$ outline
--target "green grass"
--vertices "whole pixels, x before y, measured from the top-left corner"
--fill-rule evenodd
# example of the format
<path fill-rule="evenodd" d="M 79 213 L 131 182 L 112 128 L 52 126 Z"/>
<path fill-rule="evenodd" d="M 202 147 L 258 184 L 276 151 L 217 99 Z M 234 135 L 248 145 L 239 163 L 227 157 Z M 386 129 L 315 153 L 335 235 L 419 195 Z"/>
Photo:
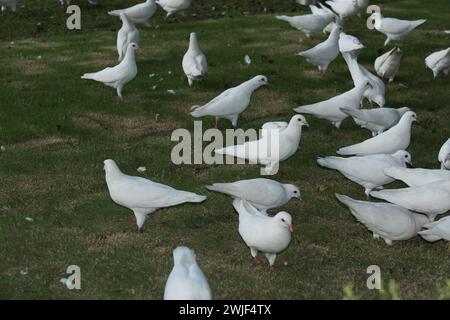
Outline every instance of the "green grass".
<path fill-rule="evenodd" d="M 445 242 L 430 244 L 418 238 L 389 247 L 373 238 L 334 198 L 335 191 L 363 200 L 363 190 L 337 173 L 319 168 L 314 161 L 318 155 L 333 155 L 338 147 L 366 139 L 370 135 L 347 119 L 339 131 L 326 122 L 308 117 L 311 128 L 304 132 L 299 152 L 280 166 L 289 176 L 275 179 L 299 185 L 303 195 L 303 202 L 290 201 L 283 209 L 291 213 L 295 226 L 295 240 L 277 259 L 278 272 L 272 274 L 265 268 L 253 269 L 250 265 L 250 253 L 237 232 L 238 220 L 229 198 L 205 189 L 205 184 L 259 177 L 259 166 L 201 165 L 173 165 L 170 159 L 172 129 L 194 127 L 188 111 L 192 105 L 206 102 L 229 86 L 238 84 L 257 74 L 266 74 L 272 85 L 256 92 L 249 108 L 240 118 L 241 128 L 258 128 L 268 120 L 289 120 L 295 105 L 316 102 L 350 89 L 353 85 L 343 58 L 339 56 L 322 79 L 314 67 L 293 55 L 323 40 L 325 36 L 319 35 L 310 40 L 264 11 L 259 1 L 233 1 L 227 14 L 208 14 L 213 3 L 219 9 L 225 1 L 200 1 L 193 10 L 200 13 L 195 19 L 164 22 L 160 9 L 154 21 L 159 28 L 141 28 L 141 47 L 137 56 L 139 76 L 124 89 L 125 104 L 117 105 L 114 90 L 97 83 L 79 79 L 83 73 L 96 71 L 116 63 L 115 38 L 120 22 L 104 12 L 133 2 L 115 0 L 96 8 L 83 5 L 82 30 L 78 32 L 65 30 L 65 13 L 55 1 L 22 1 L 26 7 L 0 17 L 0 144 L 6 147 L 0 158 L 0 299 L 162 299 L 166 279 L 172 267 L 172 250 L 179 245 L 189 246 L 197 252 L 199 263 L 207 276 L 215 299 L 339 299 L 343 297 L 343 288 L 352 283 L 355 295 L 365 299 L 379 298 L 379 293 L 366 289 L 367 267 L 375 263 L 381 267 L 383 280 L 396 280 L 400 297 L 406 299 L 434 298 L 450 276 L 449 251 Z M 430 53 L 447 46 L 449 37 L 438 31 L 448 28 L 448 0 L 422 1 L 381 1 L 384 14 L 404 18 L 429 18 L 428 22 L 405 41 L 403 62 L 397 79 L 387 89 L 387 106 L 411 106 L 418 114 L 422 125 L 414 125 L 410 149 L 416 167 L 438 168 L 437 151 L 449 135 L 449 83 L 441 76 L 433 82 L 431 71 L 425 68 L 423 59 Z M 157 211 L 145 224 L 145 234 L 139 235 L 131 222 L 132 212 L 111 202 L 104 178 L 103 159 L 114 158 L 125 173 L 137 175 L 136 167 L 147 166 L 144 177 L 179 188 L 207 195 L 209 199 L 202 204 L 188 204 Z M 190 89 L 182 78 L 181 59 L 186 49 L 188 33 L 198 31 L 201 46 L 210 63 L 210 74 Z M 365 29 L 365 19 L 354 19 L 345 26 L 347 32 L 358 36 L 367 47 L 360 55 L 360 62 L 371 68 L 385 37 L 379 33 Z M 82 274 L 82 290 L 68 290 L 58 282 L 70 264 L 80 265 Z M 262 1 L 268 10 L 289 14 L 298 14 L 307 10 L 286 1 Z M 245 67 L 243 60 L 245 53 L 251 56 L 253 64 Z M 205 118 L 202 126 L 209 128 L 213 120 Z M 36 32 L 35 26 L 40 21 L 43 32 Z M 221 121 L 221 128 L 230 128 L 229 122 Z M 167 94 L 166 89 L 175 89 L 176 95 Z"/>

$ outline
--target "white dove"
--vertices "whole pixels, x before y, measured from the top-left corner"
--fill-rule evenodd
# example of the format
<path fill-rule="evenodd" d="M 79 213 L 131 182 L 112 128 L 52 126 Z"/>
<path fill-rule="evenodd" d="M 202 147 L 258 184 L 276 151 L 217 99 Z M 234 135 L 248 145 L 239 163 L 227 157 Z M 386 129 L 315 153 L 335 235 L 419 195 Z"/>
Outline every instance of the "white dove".
<path fill-rule="evenodd" d="M 403 39 L 407 36 L 416 28 L 427 21 L 426 19 L 414 20 L 415 21 L 406 20 L 402 20 L 394 18 L 384 18 L 380 12 L 375 12 L 368 18 L 374 22 L 374 28 L 378 31 L 386 35 L 386 39 L 383 46 L 389 45 L 390 41 L 398 41 Z"/>
<path fill-rule="evenodd" d="M 138 48 L 138 45 L 135 43 L 129 43 L 124 59 L 119 64 L 114 67 L 108 67 L 99 72 L 93 73 L 86 73 L 80 78 L 85 79 L 89 79 L 104 83 L 107 87 L 108 86 L 112 87 L 116 89 L 119 101 L 123 101 L 122 92 L 124 86 L 129 82 L 135 78 L 137 74 L 137 67 L 135 59 L 135 52 Z"/>
<path fill-rule="evenodd" d="M 322 4 L 323 3 L 318 3 L 318 5 L 311 5 L 309 6 L 312 14 L 319 15 L 330 16 L 332 17 L 332 21 L 321 31 L 324 33 L 330 33 L 332 30 L 334 24 L 339 24 L 337 25 L 343 26 L 343 20 L 330 9 Z"/>
<path fill-rule="evenodd" d="M 131 176 L 124 174 L 113 160 L 108 159 L 104 161 L 104 166 L 106 181 L 111 199 L 116 203 L 133 211 L 136 218 L 136 223 L 138 227 L 138 231 L 141 231 L 144 223 L 148 216 L 160 208 L 164 208 L 188 202 L 198 203 L 204 201 L 207 197 L 195 193 L 177 190 L 169 186 L 154 182 L 150 180 L 141 177 Z"/>
<path fill-rule="evenodd" d="M 345 107 L 340 110 L 353 118 L 356 124 L 362 128 L 366 128 L 372 132 L 372 136 L 375 136 L 389 129 L 397 124 L 403 115 L 405 113 L 411 109 L 407 107 L 397 108 L 390 108 L 382 107 L 384 108 L 366 109 L 358 109 Z"/>
<path fill-rule="evenodd" d="M 282 184 L 274 180 L 262 178 L 255 178 L 257 179 L 242 180 L 230 183 L 217 183 L 207 186 L 207 189 L 229 195 L 235 199 L 237 198 L 245 200 L 266 215 L 268 210 L 282 206 L 285 204 L 292 198 L 300 199 L 301 196 L 299 188 L 291 184 Z"/>
<path fill-rule="evenodd" d="M 398 151 L 392 154 L 379 154 L 344 158 L 331 156 L 331 157 L 320 158 L 317 160 L 318 164 L 324 167 L 336 170 L 338 171 L 350 180 L 364 187 L 366 196 L 369 197 L 369 193 L 374 189 L 381 187 L 394 181 L 395 179 L 385 174 L 384 169 L 391 167 L 406 167 L 406 164 L 411 164 L 411 155 L 406 151 Z"/>
<path fill-rule="evenodd" d="M 404 207 L 410 210 L 426 214 L 430 219 L 430 221 L 433 221 L 437 215 L 445 213 L 450 210 L 450 180 L 443 180 L 434 182 L 428 184 L 400 189 L 396 189 L 376 191 L 373 191 L 369 194 L 373 197 L 387 201 Z"/>
<path fill-rule="evenodd" d="M 406 184 L 411 187 L 414 186 L 419 186 L 439 181 L 445 180 L 450 181 L 450 171 L 445 170 L 433 169 L 411 168 L 406 168 L 395 167 L 391 168 L 387 168 L 384 170 L 385 174 L 395 179 L 403 181 Z"/>
<path fill-rule="evenodd" d="M 360 19 L 361 17 L 361 15 L 365 13 L 367 8 L 369 4 L 369 0 L 357 0 L 357 4 L 359 11 L 357 14 Z"/>
<path fill-rule="evenodd" d="M 357 144 L 341 148 L 336 152 L 341 155 L 358 155 L 381 154 L 386 154 L 393 153 L 399 150 L 406 150 L 410 143 L 412 122 L 417 121 L 417 117 L 415 113 L 411 111 L 407 111 L 402 117 L 398 123 L 398 124 L 386 131 L 376 136 Z"/>
<path fill-rule="evenodd" d="M 342 29 L 343 28 L 335 23 L 331 32 L 329 36 L 325 41 L 320 43 L 314 47 L 305 51 L 298 53 L 298 55 L 306 59 L 306 61 L 318 67 L 321 74 L 324 75 L 327 69 L 329 64 L 338 56 L 339 52 L 339 47 L 338 43 L 339 39 L 339 35 Z"/>
<path fill-rule="evenodd" d="M 353 16 L 357 15 L 360 9 L 358 5 L 358 1 L 356 0 L 333 0 L 331 1 L 325 1 L 325 3 L 331 7 L 342 19 L 349 18 L 353 17 Z"/>
<path fill-rule="evenodd" d="M 442 72 L 447 76 L 450 69 L 450 46 L 449 48 L 435 52 L 429 55 L 425 60 L 425 62 L 426 66 L 432 70 L 434 78 L 435 78 L 439 75 L 438 74 Z"/>
<path fill-rule="evenodd" d="M 306 14 L 308 15 L 292 16 L 293 17 L 284 15 L 280 16 L 275 16 L 276 19 L 287 22 L 294 28 L 302 32 L 309 38 L 310 38 L 312 34 L 322 32 L 327 25 L 333 21 L 333 16 L 329 15 L 317 14 Z"/>
<path fill-rule="evenodd" d="M 419 234 L 425 240 L 430 242 L 434 242 L 442 239 L 450 241 L 450 216 L 446 216 L 448 217 L 444 217 L 437 221 L 429 223 L 424 226 L 427 230 L 420 231 Z"/>
<path fill-rule="evenodd" d="M 120 13 L 120 18 L 122 21 L 122 26 L 118 33 L 117 38 L 117 48 L 119 56 L 118 61 L 122 61 L 125 56 L 128 47 L 130 43 L 136 43 L 138 46 L 140 36 L 138 30 L 130 20 L 124 12 Z"/>
<path fill-rule="evenodd" d="M 184 72 L 187 77 L 189 85 L 191 86 L 194 80 L 200 80 L 205 76 L 208 71 L 208 66 L 206 57 L 200 49 L 198 42 L 197 35 L 194 31 L 190 35 L 189 47 L 183 58 L 182 65 Z"/>
<path fill-rule="evenodd" d="M 387 245 L 392 245 L 392 241 L 408 240 L 416 236 L 418 232 L 429 220 L 426 215 L 415 213 L 397 205 L 386 203 L 379 203 L 356 200 L 344 195 L 336 194 L 337 199 L 349 208 L 353 216 L 361 223 L 366 226 L 368 230 L 372 232 L 374 239 L 383 238 Z"/>
<path fill-rule="evenodd" d="M 312 104 L 303 106 L 300 106 L 293 109 L 295 112 L 303 114 L 310 114 L 320 119 L 325 119 L 331 122 L 336 128 L 340 128 L 342 121 L 349 116 L 340 109 L 345 106 L 350 109 L 359 109 L 364 93 L 370 84 L 369 82 L 339 95 L 331 98 L 327 100 Z"/>
<path fill-rule="evenodd" d="M 438 156 L 438 160 L 441 164 L 441 170 L 450 169 L 450 139 L 448 139 L 442 146 L 439 152 Z"/>
<path fill-rule="evenodd" d="M 191 4 L 192 0 L 156 0 L 156 2 L 163 10 L 167 12 L 166 18 L 178 13 L 184 16 L 186 16 L 186 12 L 188 11 L 191 6 Z"/>
<path fill-rule="evenodd" d="M 262 264 L 258 257 L 258 252 L 263 252 L 269 262 L 270 270 L 274 271 L 273 265 L 278 254 L 287 248 L 291 240 L 291 234 L 293 231 L 292 218 L 289 213 L 282 211 L 271 217 L 264 215 L 246 201 L 241 199 L 235 199 L 232 204 L 239 215 L 239 233 L 246 244 L 250 249 L 252 257 L 252 264 L 255 266 Z"/>
<path fill-rule="evenodd" d="M 195 251 L 186 247 L 180 246 L 173 251 L 174 266 L 167 280 L 164 295 L 164 300 L 211 300 L 212 298 L 211 290 L 208 283 L 207 279 L 197 263 Z"/>
<path fill-rule="evenodd" d="M 341 32 L 340 35 L 338 43 L 339 45 L 339 49 L 341 53 L 351 52 L 354 51 L 359 50 L 365 47 L 360 41 L 357 37 Z"/>
<path fill-rule="evenodd" d="M 16 12 L 17 8 L 17 0 L 0 0 L 1 13 L 2 12 L 6 10 L 6 8 L 12 9 L 11 10 L 14 12 Z"/>
<path fill-rule="evenodd" d="M 217 129 L 219 118 L 227 119 L 232 122 L 233 127 L 237 128 L 237 123 L 240 113 L 246 110 L 249 105 L 253 92 L 262 86 L 267 84 L 268 82 L 267 78 L 263 75 L 259 75 L 235 87 L 228 89 L 203 106 L 196 105 L 191 108 L 191 115 L 195 118 L 207 116 L 215 116 L 215 126 Z"/>
<path fill-rule="evenodd" d="M 262 136 L 259 140 L 250 141 L 243 144 L 230 146 L 220 149 L 213 150 L 218 154 L 221 154 L 248 160 L 252 163 L 258 163 L 265 166 L 264 170 L 266 174 L 271 175 L 275 173 L 278 169 L 279 162 L 287 159 L 293 155 L 298 150 L 303 126 L 309 126 L 303 115 L 296 115 L 291 118 L 289 124 L 285 124 L 280 128 L 271 129 L 266 126 Z M 274 131 L 278 131 L 276 135 Z"/>
<path fill-rule="evenodd" d="M 374 64 L 374 68 L 377 73 L 385 82 L 388 80 L 390 84 L 394 79 L 399 70 L 402 57 L 403 53 L 398 47 L 394 47 L 394 48 L 380 56 L 375 60 Z"/>
<path fill-rule="evenodd" d="M 110 11 L 108 14 L 112 16 L 120 16 L 121 13 L 125 13 L 131 22 L 136 24 L 138 23 L 142 23 L 148 26 L 149 24 L 149 19 L 153 16 L 157 9 L 156 5 L 155 0 L 146 0 L 145 2 L 129 7 L 129 8 Z"/>
<path fill-rule="evenodd" d="M 358 63 L 357 59 L 359 54 L 359 50 L 351 50 L 353 51 L 342 52 L 342 56 L 346 62 L 355 86 L 357 86 L 362 83 L 370 82 L 371 87 L 367 89 L 364 95 L 370 102 L 374 102 L 381 107 L 383 107 L 385 103 L 385 84 L 381 79 L 374 75 L 370 72 L 363 66 Z"/>

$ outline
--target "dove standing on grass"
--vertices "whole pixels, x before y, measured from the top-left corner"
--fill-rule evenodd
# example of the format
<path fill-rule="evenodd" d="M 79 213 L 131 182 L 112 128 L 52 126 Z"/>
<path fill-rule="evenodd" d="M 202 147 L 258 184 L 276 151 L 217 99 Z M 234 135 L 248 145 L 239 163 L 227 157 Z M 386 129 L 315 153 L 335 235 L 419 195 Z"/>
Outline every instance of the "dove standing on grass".
<path fill-rule="evenodd" d="M 166 18 L 167 18 L 175 14 L 180 14 L 184 17 L 191 6 L 191 4 L 192 0 L 156 0 L 156 2 L 163 10 L 167 12 Z"/>
<path fill-rule="evenodd" d="M 257 179 L 243 180 L 230 183 L 215 183 L 206 187 L 209 190 L 219 192 L 229 195 L 235 199 L 242 199 L 248 202 L 263 213 L 267 215 L 267 210 L 280 207 L 287 203 L 290 199 L 294 198 L 301 199 L 300 190 L 295 185 L 289 184 L 282 184 L 274 180 L 262 178 L 255 178 Z"/>
<path fill-rule="evenodd" d="M 339 39 L 339 35 L 342 29 L 342 27 L 336 24 L 334 24 L 333 28 L 328 38 L 323 42 L 308 50 L 298 53 L 298 55 L 306 59 L 306 61 L 318 67 L 321 74 L 324 75 L 327 69 L 329 64 L 338 56 L 339 52 L 339 47 L 338 43 Z"/>
<path fill-rule="evenodd" d="M 251 97 L 254 91 L 268 83 L 267 77 L 259 75 L 235 87 L 228 89 L 206 104 L 202 106 L 197 105 L 192 107 L 191 115 L 195 118 L 207 116 L 215 116 L 215 126 L 217 129 L 219 117 L 231 121 L 234 128 L 236 128 L 240 113 L 246 110 L 249 105 Z"/>
<path fill-rule="evenodd" d="M 397 205 L 386 203 L 379 203 L 356 200 L 344 195 L 336 194 L 337 199 L 349 208 L 353 216 L 361 223 L 366 226 L 368 230 L 372 232 L 374 239 L 382 238 L 387 245 L 392 245 L 392 241 L 408 240 L 416 236 L 418 232 L 429 220 L 426 215 L 411 212 L 407 209 Z"/>
<path fill-rule="evenodd" d="M 306 14 L 308 15 L 292 16 L 288 16 L 284 15 L 280 16 L 274 16 L 278 20 L 288 22 L 292 27 L 302 32 L 309 38 L 310 38 L 312 34 L 322 32 L 324 28 L 326 28 L 333 20 L 333 16 L 329 15 L 319 14 Z"/>
<path fill-rule="evenodd" d="M 383 80 L 383 81 L 391 83 L 394 79 L 399 70 L 402 57 L 403 53 L 398 47 L 394 47 L 394 48 L 380 56 L 375 60 L 374 64 L 374 68 L 377 73 Z"/>
<path fill-rule="evenodd" d="M 406 184 L 411 187 L 415 186 L 419 186 L 427 184 L 444 180 L 450 181 L 450 171 L 437 169 L 408 168 L 392 167 L 384 169 L 385 174 L 397 180 L 401 180 Z"/>
<path fill-rule="evenodd" d="M 125 56 L 123 60 L 117 66 L 105 68 L 104 70 L 94 73 L 88 73 L 84 74 L 81 78 L 94 80 L 116 89 L 119 101 L 123 101 L 122 91 L 124 86 L 129 82 L 135 78 L 137 74 L 137 67 L 135 59 L 135 52 L 138 48 L 138 45 L 135 43 L 130 43 L 127 48 Z"/>
<path fill-rule="evenodd" d="M 344 158 L 332 156 L 330 157 L 320 158 L 317 160 L 318 164 L 324 167 L 338 171 L 350 180 L 364 187 L 366 196 L 369 197 L 369 193 L 374 189 L 381 187 L 394 181 L 395 179 L 385 174 L 384 169 L 391 167 L 400 167 L 404 168 L 408 164 L 412 165 L 411 156 L 407 151 L 397 151 L 396 153 L 390 154 L 379 154 Z"/>
<path fill-rule="evenodd" d="M 208 70 L 208 66 L 206 57 L 200 49 L 198 42 L 197 34 L 193 31 L 190 36 L 189 48 L 183 57 L 182 64 L 183 69 L 188 81 L 190 87 L 193 83 L 193 81 L 200 80 L 207 74 Z"/>
<path fill-rule="evenodd" d="M 309 126 L 304 116 L 297 115 L 292 117 L 289 123 L 270 123 L 270 126 L 274 125 L 279 127 L 271 129 L 263 126 L 263 132 L 262 137 L 258 140 L 250 141 L 243 144 L 230 146 L 220 149 L 215 149 L 215 153 L 248 160 L 252 163 L 258 163 L 265 166 L 264 172 L 269 175 L 275 174 L 278 170 L 279 162 L 287 159 L 297 152 L 301 137 L 303 126 Z M 268 130 L 266 133 L 264 129 Z"/>
<path fill-rule="evenodd" d="M 336 152 L 341 155 L 358 155 L 381 154 L 388 154 L 393 153 L 399 150 L 406 150 L 410 144 L 412 123 L 418 120 L 415 113 L 411 111 L 407 111 L 402 117 L 397 125 L 386 131 L 376 136 L 357 144 L 341 148 Z"/>
<path fill-rule="evenodd" d="M 336 128 L 340 128 L 342 121 L 349 116 L 340 109 L 345 106 L 350 109 L 359 109 L 364 93 L 370 85 L 370 83 L 366 83 L 350 90 L 344 93 L 324 101 L 309 105 L 297 107 L 293 109 L 295 112 L 303 114 L 310 114 L 320 119 L 325 119 L 331 122 Z"/>
<path fill-rule="evenodd" d="M 116 203 L 133 211 L 136 219 L 136 223 L 138 227 L 138 231 L 141 232 L 144 223 L 148 216 L 160 208 L 164 208 L 173 206 L 188 202 L 197 203 L 203 202 L 207 197 L 189 192 L 177 190 L 169 186 L 154 182 L 150 180 L 141 177 L 125 175 L 113 160 L 108 159 L 104 161 L 104 167 L 107 185 L 112 200 Z"/>
<path fill-rule="evenodd" d="M 288 247 L 292 237 L 291 233 L 293 233 L 292 218 L 289 213 L 282 211 L 271 217 L 264 215 L 246 201 L 241 199 L 235 199 L 232 204 L 239 215 L 239 233 L 246 244 L 250 248 L 252 257 L 252 264 L 255 266 L 262 264 L 258 257 L 258 252 L 263 252 L 269 262 L 270 270 L 274 271 L 274 265 L 277 255 Z"/>
<path fill-rule="evenodd" d="M 208 282 L 204 274 L 198 265 L 196 259 L 196 255 L 194 251 L 186 247 L 179 246 L 173 252 L 174 266 L 167 280 L 164 295 L 164 300 L 211 300 L 212 296 Z"/>
<path fill-rule="evenodd" d="M 440 150 L 438 155 L 438 159 L 441 164 L 441 170 L 450 169 L 450 139 L 448 139 L 442 146 Z"/>
<path fill-rule="evenodd" d="M 425 63 L 427 67 L 433 71 L 433 76 L 435 79 L 438 75 L 438 74 L 442 72 L 447 76 L 450 69 L 450 46 L 449 48 L 435 52 L 431 54 L 425 59 Z"/>
<path fill-rule="evenodd" d="M 443 214 L 450 210 L 450 180 L 440 180 L 442 181 L 433 182 L 428 184 L 406 188 L 376 191 L 372 191 L 370 194 L 372 197 L 384 200 L 404 207 L 410 210 L 426 214 L 430 219 L 430 221 L 434 221 L 435 217 L 440 214 Z"/>
<path fill-rule="evenodd" d="M 405 112 L 410 111 L 410 108 L 406 107 L 398 108 L 388 108 L 362 109 L 358 109 L 345 107 L 340 110 L 353 118 L 356 124 L 362 128 L 366 128 L 372 132 L 372 136 L 375 136 L 389 129 L 397 124 Z"/>
<path fill-rule="evenodd" d="M 138 30 L 130 20 L 124 12 L 120 13 L 120 18 L 122 22 L 122 26 L 118 33 L 117 38 L 117 48 L 119 56 L 118 61 L 122 61 L 126 54 L 127 49 L 130 43 L 136 43 L 138 46 L 140 36 Z"/>
<path fill-rule="evenodd" d="M 395 19 L 397 18 L 384 18 L 380 12 L 375 12 L 368 18 L 374 22 L 374 28 L 378 31 L 386 35 L 386 39 L 383 46 L 387 46 L 391 41 L 397 41 L 402 40 L 406 37 L 416 28 L 427 21 L 426 19 L 414 20 L 414 21 Z"/>
<path fill-rule="evenodd" d="M 157 9 L 156 5 L 155 0 L 148 0 L 143 3 L 138 4 L 128 8 L 124 9 L 115 10 L 108 12 L 109 15 L 114 16 L 119 16 L 123 13 L 125 13 L 131 22 L 136 24 L 138 23 L 142 23 L 149 26 L 148 20 L 153 16 Z"/>
<path fill-rule="evenodd" d="M 420 231 L 419 234 L 425 240 L 430 242 L 434 242 L 440 240 L 445 240 L 450 241 L 450 215 L 437 221 L 429 223 L 424 226 L 427 230 Z"/>

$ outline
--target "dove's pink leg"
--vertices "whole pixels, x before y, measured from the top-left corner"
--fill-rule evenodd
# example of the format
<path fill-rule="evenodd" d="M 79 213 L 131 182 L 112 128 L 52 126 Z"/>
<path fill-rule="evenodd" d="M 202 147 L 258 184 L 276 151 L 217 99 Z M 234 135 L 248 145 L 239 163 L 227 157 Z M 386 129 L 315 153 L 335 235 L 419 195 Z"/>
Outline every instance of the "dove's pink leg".
<path fill-rule="evenodd" d="M 258 256 L 252 258 L 252 262 L 251 262 L 254 267 L 261 265 L 262 263 Z"/>

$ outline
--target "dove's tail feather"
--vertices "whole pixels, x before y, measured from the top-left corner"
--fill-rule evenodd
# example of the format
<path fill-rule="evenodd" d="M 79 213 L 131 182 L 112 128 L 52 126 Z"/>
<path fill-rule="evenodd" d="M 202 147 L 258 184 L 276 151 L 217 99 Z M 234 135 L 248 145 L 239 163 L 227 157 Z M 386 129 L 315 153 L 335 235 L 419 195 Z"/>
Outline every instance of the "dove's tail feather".
<path fill-rule="evenodd" d="M 403 180 L 402 177 L 402 172 L 404 172 L 405 168 L 397 167 L 389 167 L 385 169 L 384 168 L 384 173 L 390 177 L 391 177 L 397 180 Z"/>
<path fill-rule="evenodd" d="M 427 19 L 418 19 L 420 20 L 413 21 L 412 23 L 414 27 L 415 28 L 416 28 L 421 25 L 427 21 Z"/>
<path fill-rule="evenodd" d="M 187 202 L 198 203 L 205 201 L 207 198 L 206 196 L 200 195 L 193 193 L 188 192 L 189 196 L 187 200 Z"/>
<path fill-rule="evenodd" d="M 346 114 L 354 118 L 361 119 L 363 114 L 360 110 L 348 107 L 343 107 L 339 109 Z"/>
<path fill-rule="evenodd" d="M 336 157 L 327 157 L 325 158 L 319 158 L 318 157 L 317 162 L 320 166 L 325 167 L 331 169 L 337 169 L 336 162 L 337 161 L 332 161 L 339 159 Z"/>
<path fill-rule="evenodd" d="M 349 208 L 352 215 L 359 221 L 363 223 L 364 223 L 365 219 L 364 215 L 362 215 L 355 209 L 360 206 L 361 206 L 361 203 L 347 196 L 339 194 L 336 193 L 335 195 L 338 200 L 343 204 Z"/>
<path fill-rule="evenodd" d="M 336 153 L 340 155 L 353 155 L 356 153 L 353 150 L 352 146 L 348 146 L 350 147 L 344 147 L 337 150 Z"/>
<path fill-rule="evenodd" d="M 276 16 L 274 17 L 278 20 L 289 22 L 291 21 L 291 17 L 284 15 L 280 15 L 282 16 Z"/>
<path fill-rule="evenodd" d="M 82 79 L 94 79 L 95 73 L 88 73 L 84 74 L 81 78 Z"/>
<path fill-rule="evenodd" d="M 191 107 L 192 112 L 189 114 L 195 118 L 202 117 L 204 116 L 203 112 L 204 108 L 203 107 L 205 106 L 196 105 Z"/>
<path fill-rule="evenodd" d="M 121 16 L 119 15 L 125 11 L 123 10 L 112 10 L 114 11 L 109 11 L 108 14 L 112 16 Z"/>
<path fill-rule="evenodd" d="M 433 231 L 434 230 L 422 230 L 424 231 L 419 231 L 418 234 L 424 239 L 429 242 L 434 242 L 439 240 L 442 239 L 441 237 L 434 234 Z"/>
<path fill-rule="evenodd" d="M 234 193 L 232 189 L 229 185 L 228 183 L 215 183 L 212 185 L 207 185 L 206 188 L 211 191 L 214 191 L 230 195 L 234 195 Z"/>
<path fill-rule="evenodd" d="M 306 105 L 304 106 L 300 106 L 293 109 L 295 112 L 303 114 L 314 114 L 314 105 Z"/>

